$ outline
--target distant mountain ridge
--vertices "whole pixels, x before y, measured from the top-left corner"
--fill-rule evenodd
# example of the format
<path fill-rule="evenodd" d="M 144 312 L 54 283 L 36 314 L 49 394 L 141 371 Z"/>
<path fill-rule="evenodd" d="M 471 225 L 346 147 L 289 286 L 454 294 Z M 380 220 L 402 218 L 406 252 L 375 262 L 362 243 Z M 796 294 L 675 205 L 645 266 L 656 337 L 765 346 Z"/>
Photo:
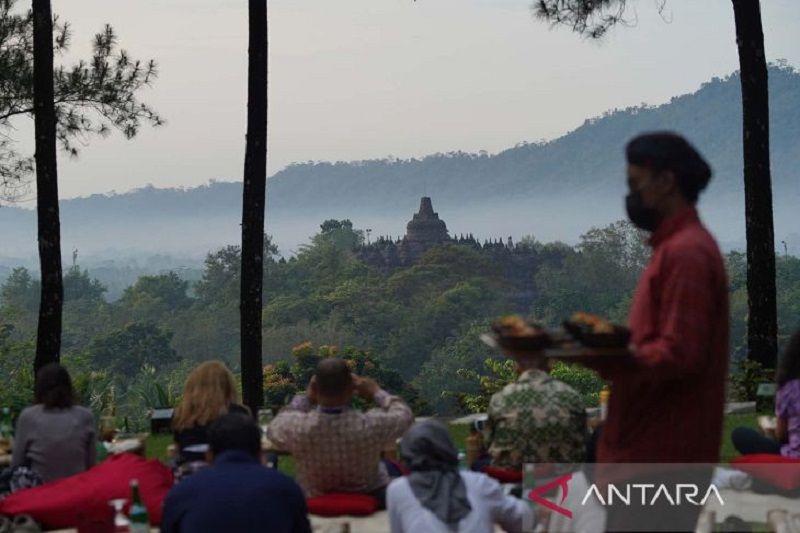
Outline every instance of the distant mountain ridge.
<path fill-rule="evenodd" d="M 295 164 L 279 172 L 269 182 L 274 201 L 302 197 L 307 202 L 341 202 L 351 205 L 362 205 L 365 197 L 384 206 L 394 205 L 399 197 L 418 197 L 423 189 L 443 203 L 483 200 L 487 197 L 514 197 L 521 193 L 546 194 L 579 191 L 594 194 L 617 194 L 625 183 L 621 180 L 624 144 L 629 138 L 642 131 L 668 129 L 680 132 L 693 141 L 709 159 L 715 170 L 714 188 L 719 192 L 741 192 L 742 160 L 741 94 L 738 73 L 722 79 L 715 78 L 693 93 L 672 98 L 670 102 L 657 106 L 640 106 L 606 112 L 601 116 L 586 120 L 582 126 L 550 142 L 526 144 L 505 150 L 495 155 L 462 153 L 438 154 L 419 159 Z M 800 152 L 800 74 L 788 66 L 771 66 L 770 73 L 771 139 L 773 180 L 777 189 L 797 187 Z"/>
<path fill-rule="evenodd" d="M 693 93 L 676 97 L 664 105 L 611 110 L 553 141 L 518 145 L 496 154 L 440 153 L 418 159 L 294 164 L 275 174 L 268 181 L 267 224 L 282 250 L 290 252 L 314 232 L 324 218 L 351 218 L 358 227 L 372 227 L 375 234 L 400 235 L 424 191 L 432 200 L 452 231 L 498 236 L 534 234 L 543 239 L 573 240 L 587 228 L 624 217 L 620 200 L 625 188 L 623 146 L 631 136 L 646 130 L 672 129 L 684 134 L 698 146 L 711 163 L 716 173 L 702 204 L 704 214 L 722 240 L 739 246 L 743 240 L 743 221 L 740 87 L 738 73 L 722 79 L 714 78 Z M 185 189 L 164 189 L 148 186 L 124 194 L 98 195 L 61 201 L 65 253 L 72 247 L 104 256 L 126 253 L 169 253 L 200 257 L 208 250 L 240 240 L 241 183 L 213 182 L 204 186 Z M 770 67 L 771 147 L 777 238 L 799 243 L 796 209 L 800 202 L 800 73 L 785 65 Z M 34 257 L 36 252 L 35 214 L 30 209 L 0 208 L 0 257 Z"/>

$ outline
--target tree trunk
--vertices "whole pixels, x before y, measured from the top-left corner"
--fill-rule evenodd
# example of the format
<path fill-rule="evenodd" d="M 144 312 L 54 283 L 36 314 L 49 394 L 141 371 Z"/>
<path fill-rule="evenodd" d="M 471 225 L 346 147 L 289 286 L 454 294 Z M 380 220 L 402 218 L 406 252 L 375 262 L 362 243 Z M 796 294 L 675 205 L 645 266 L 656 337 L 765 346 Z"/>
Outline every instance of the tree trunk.
<path fill-rule="evenodd" d="M 748 324 L 748 358 L 759 362 L 767 368 L 775 368 L 777 352 L 777 322 L 775 257 L 769 143 L 768 77 L 759 0 L 732 0 L 734 10 L 742 92 L 744 175 L 747 254 Z"/>
<path fill-rule="evenodd" d="M 50 0 L 33 0 L 34 71 L 33 76 L 35 127 L 35 156 L 37 191 L 38 240 L 40 261 L 41 287 L 36 352 L 34 363 L 34 372 L 48 363 L 59 361 L 61 342 L 63 291 L 60 239 L 59 200 L 58 194 L 56 140 L 56 120 L 54 102 L 53 52 L 53 20 Z"/>
<path fill-rule="evenodd" d="M 264 243 L 264 222 L 266 179 L 267 135 L 267 0 L 249 0 L 249 23 L 247 127 L 243 193 L 240 310 L 241 362 L 243 401 L 250 408 L 254 416 L 263 403 L 262 334 L 262 306 Z"/>

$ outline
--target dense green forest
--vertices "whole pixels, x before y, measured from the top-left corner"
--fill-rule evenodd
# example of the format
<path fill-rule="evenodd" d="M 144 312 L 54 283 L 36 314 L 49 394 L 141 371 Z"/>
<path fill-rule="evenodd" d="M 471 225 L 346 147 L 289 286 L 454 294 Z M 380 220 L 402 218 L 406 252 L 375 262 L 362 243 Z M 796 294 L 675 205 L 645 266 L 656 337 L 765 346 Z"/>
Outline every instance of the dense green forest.
<path fill-rule="evenodd" d="M 522 312 L 553 327 L 576 310 L 596 312 L 624 322 L 635 282 L 649 252 L 639 233 L 623 222 L 587 231 L 575 247 L 558 242 L 542 243 L 529 236 L 516 244 L 536 261 L 529 279 L 531 308 L 521 309 L 501 255 L 484 253 L 469 246 L 447 245 L 430 248 L 413 266 L 381 272 L 357 259 L 365 235 L 350 225 L 327 221 L 319 232 L 295 255 L 285 259 L 268 240 L 265 270 L 264 336 L 266 403 L 278 405 L 295 389 L 304 386 L 315 357 L 336 352 L 357 362 L 357 367 L 403 393 L 419 412 L 453 413 L 482 407 L 480 391 L 493 388 L 492 379 L 507 379 L 507 367 L 477 338 L 491 319 L 508 312 Z M 78 265 L 66 271 L 63 360 L 73 371 L 84 402 L 97 410 L 112 410 L 141 424 L 147 408 L 173 402 L 189 369 L 199 361 L 218 357 L 237 369 L 239 356 L 238 299 L 240 254 L 237 246 L 227 246 L 207 255 L 201 279 L 191 283 L 174 272 L 141 277 L 113 303 L 105 299 L 106 288 Z M 0 371 L 11 378 L 0 393 L 0 404 L 20 407 L 30 400 L 39 283 L 25 268 L 17 268 L 0 287 Z M 800 258 L 782 255 L 778 257 L 778 297 L 781 340 L 800 325 Z M 744 355 L 746 299 L 744 254 L 734 252 L 727 255 L 732 301 L 731 341 L 734 358 Z M 591 373 L 561 366 L 557 373 L 581 389 L 590 404 L 601 383 Z"/>

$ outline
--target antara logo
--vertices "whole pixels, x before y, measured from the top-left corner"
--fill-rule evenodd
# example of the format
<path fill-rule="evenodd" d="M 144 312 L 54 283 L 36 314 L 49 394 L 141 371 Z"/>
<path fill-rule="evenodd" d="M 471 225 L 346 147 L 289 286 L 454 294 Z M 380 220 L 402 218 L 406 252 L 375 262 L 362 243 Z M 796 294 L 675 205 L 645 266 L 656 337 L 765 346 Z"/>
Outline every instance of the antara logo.
<path fill-rule="evenodd" d="M 581 502 L 581 506 L 585 506 L 592 496 L 603 506 L 618 504 L 630 505 L 639 501 L 642 505 L 654 505 L 661 499 L 674 506 L 689 504 L 703 507 L 712 496 L 716 498 L 720 505 L 726 505 L 715 485 L 711 484 L 700 499 L 701 490 L 696 484 L 679 484 L 673 485 L 661 484 L 635 483 L 619 486 L 612 484 L 607 485 L 605 496 L 595 483 L 590 486 Z M 562 506 L 569 493 L 569 483 L 572 478 L 572 473 L 568 473 L 529 491 L 526 496 L 529 500 L 572 519 L 573 515 L 572 511 Z M 561 488 L 561 497 L 558 504 L 544 497 L 557 488 Z"/>
<path fill-rule="evenodd" d="M 531 490 L 527 495 L 528 499 L 553 511 L 561 514 L 571 519 L 574 516 L 570 510 L 561 506 L 567 497 L 569 489 L 568 483 L 572 478 L 572 473 L 570 473 L 559 477 L 545 484 Z M 556 488 L 560 486 L 562 496 L 558 505 L 543 496 Z"/>
<path fill-rule="evenodd" d="M 715 485 L 710 485 L 701 499 L 697 499 L 700 493 L 700 488 L 694 484 L 676 484 L 671 491 L 666 484 L 625 484 L 623 490 L 613 484 L 608 484 L 605 499 L 601 490 L 594 483 L 590 486 L 581 503 L 583 507 L 593 494 L 602 506 L 613 505 L 615 501 L 625 505 L 631 505 L 631 501 L 639 502 L 643 505 L 654 505 L 660 498 L 674 506 L 681 505 L 685 502 L 692 505 L 701 506 L 705 505 L 709 498 L 713 495 L 721 505 L 725 505 L 719 492 Z"/>

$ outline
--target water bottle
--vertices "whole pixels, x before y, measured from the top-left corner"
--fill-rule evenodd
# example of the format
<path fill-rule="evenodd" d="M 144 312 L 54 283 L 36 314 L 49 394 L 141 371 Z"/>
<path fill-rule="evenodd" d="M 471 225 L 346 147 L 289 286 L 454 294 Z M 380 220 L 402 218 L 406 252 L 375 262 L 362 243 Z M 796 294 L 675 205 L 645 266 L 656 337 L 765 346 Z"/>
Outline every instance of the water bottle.
<path fill-rule="evenodd" d="M 599 394 L 599 400 L 600 420 L 604 422 L 607 418 L 608 412 L 608 405 L 610 397 L 611 392 L 608 386 L 604 386 Z"/>
<path fill-rule="evenodd" d="M 466 459 L 466 454 L 464 450 L 465 449 L 459 448 L 458 451 L 458 464 L 459 470 L 467 470 Z"/>
<path fill-rule="evenodd" d="M 535 463 L 524 463 L 523 466 L 522 491 L 523 500 L 530 501 L 528 495 L 530 491 L 534 489 L 536 485 L 535 476 Z"/>

